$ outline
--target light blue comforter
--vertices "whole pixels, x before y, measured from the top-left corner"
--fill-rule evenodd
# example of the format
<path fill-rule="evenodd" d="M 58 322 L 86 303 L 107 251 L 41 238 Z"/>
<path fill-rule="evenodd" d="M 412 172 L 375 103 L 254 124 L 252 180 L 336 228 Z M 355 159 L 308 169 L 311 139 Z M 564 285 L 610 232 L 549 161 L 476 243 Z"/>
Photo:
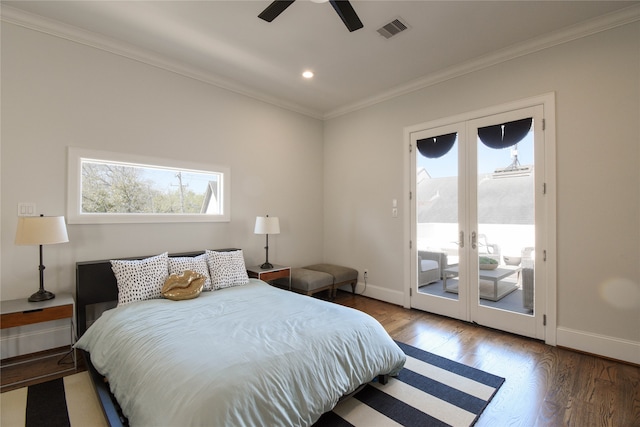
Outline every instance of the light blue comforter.
<path fill-rule="evenodd" d="M 404 366 L 405 355 L 376 320 L 359 311 L 275 288 L 252 278 L 249 284 L 201 294 L 197 299 L 183 301 L 159 299 L 130 304 L 107 311 L 83 335 L 75 346 L 90 352 L 92 362 L 98 371 L 108 378 L 111 389 L 132 426 L 309 426 L 335 405 L 339 398 L 381 374 L 395 374 Z"/>

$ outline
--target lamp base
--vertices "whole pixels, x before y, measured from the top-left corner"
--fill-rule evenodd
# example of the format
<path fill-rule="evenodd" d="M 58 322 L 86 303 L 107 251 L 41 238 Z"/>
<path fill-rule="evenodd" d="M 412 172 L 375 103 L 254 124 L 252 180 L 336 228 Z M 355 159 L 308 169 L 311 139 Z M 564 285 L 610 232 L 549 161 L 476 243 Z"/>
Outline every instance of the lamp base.
<path fill-rule="evenodd" d="M 265 262 L 259 267 L 264 270 L 265 269 L 272 269 L 274 267 L 273 264 L 269 263 L 270 262 Z"/>
<path fill-rule="evenodd" d="M 39 302 L 48 300 L 56 298 L 54 293 L 44 290 L 39 290 L 39 291 L 30 296 L 28 299 L 29 302 Z"/>

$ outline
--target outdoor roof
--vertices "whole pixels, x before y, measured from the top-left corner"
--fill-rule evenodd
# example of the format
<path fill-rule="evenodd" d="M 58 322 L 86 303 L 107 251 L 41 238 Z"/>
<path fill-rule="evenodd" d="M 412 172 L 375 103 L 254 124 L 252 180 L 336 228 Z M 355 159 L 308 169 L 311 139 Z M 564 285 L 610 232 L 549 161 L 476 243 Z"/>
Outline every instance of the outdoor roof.
<path fill-rule="evenodd" d="M 483 224 L 534 224 L 534 174 L 532 172 L 524 175 L 513 175 L 505 174 L 501 177 L 496 177 L 497 174 L 483 174 L 479 176 L 478 193 L 478 223 Z M 419 180 L 417 184 L 418 223 L 455 223 L 459 220 L 457 214 L 458 198 L 458 177 L 431 178 L 425 173 L 424 178 Z"/>

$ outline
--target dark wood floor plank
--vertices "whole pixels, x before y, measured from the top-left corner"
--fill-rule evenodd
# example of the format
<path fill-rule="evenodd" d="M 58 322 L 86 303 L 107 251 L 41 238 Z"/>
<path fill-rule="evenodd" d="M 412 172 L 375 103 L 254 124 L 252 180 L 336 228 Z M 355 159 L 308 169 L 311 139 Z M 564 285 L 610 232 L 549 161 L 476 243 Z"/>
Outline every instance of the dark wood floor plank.
<path fill-rule="evenodd" d="M 1 391 L 4 392 L 27 386 L 44 382 L 76 373 L 84 370 L 84 364 L 81 357 L 78 355 L 77 364 L 77 368 L 74 369 L 73 360 L 69 351 L 69 347 L 63 347 L 31 354 L 2 360 L 2 368 L 0 372 L 0 382 L 2 386 Z"/>

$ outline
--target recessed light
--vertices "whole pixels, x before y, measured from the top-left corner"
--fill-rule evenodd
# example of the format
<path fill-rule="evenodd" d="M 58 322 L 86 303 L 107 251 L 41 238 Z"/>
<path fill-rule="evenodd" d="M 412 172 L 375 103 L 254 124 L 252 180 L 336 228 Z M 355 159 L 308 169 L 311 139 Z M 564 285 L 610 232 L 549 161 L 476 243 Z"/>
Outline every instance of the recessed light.
<path fill-rule="evenodd" d="M 309 79 L 313 77 L 314 75 L 315 74 L 311 71 L 307 70 L 302 73 L 302 76 L 307 79 Z"/>

